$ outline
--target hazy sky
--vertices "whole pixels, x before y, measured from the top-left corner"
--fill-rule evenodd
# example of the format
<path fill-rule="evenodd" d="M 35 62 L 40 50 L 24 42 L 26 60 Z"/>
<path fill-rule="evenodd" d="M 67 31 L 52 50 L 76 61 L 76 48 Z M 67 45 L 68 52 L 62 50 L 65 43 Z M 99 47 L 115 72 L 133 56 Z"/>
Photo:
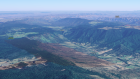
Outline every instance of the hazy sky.
<path fill-rule="evenodd" d="M 140 10 L 140 0 L 0 0 L 0 11 L 129 11 Z"/>

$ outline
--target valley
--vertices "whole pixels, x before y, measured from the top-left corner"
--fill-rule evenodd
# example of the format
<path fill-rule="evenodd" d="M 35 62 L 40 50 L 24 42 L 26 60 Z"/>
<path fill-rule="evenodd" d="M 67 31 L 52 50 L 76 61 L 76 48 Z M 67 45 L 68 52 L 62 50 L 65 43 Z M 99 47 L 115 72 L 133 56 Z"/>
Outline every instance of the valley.
<path fill-rule="evenodd" d="M 131 79 L 136 77 L 139 78 L 140 76 L 139 77 L 140 72 L 137 70 L 140 70 L 140 51 L 139 47 L 140 41 L 139 43 L 140 38 L 139 36 L 140 32 L 139 30 L 139 26 L 128 25 L 124 23 L 111 22 L 107 22 L 103 21 L 101 22 L 82 19 L 66 18 L 53 23 L 49 25 L 37 26 L 19 23 L 18 24 L 14 23 L 12 23 L 8 25 L 9 22 L 3 24 L 4 29 L 0 29 L 5 31 L 0 31 L 0 35 L 3 45 L 9 49 L 9 51 L 3 51 L 0 62 L 1 67 L 0 68 L 2 70 L 14 69 L 18 68 L 22 70 L 23 67 L 23 69 L 29 66 L 37 66 L 41 64 L 42 65 L 46 66 L 47 63 L 52 63 L 63 66 L 67 67 L 71 67 L 73 68 L 78 67 L 83 69 L 91 73 L 87 75 L 93 78 L 108 79 L 108 78 L 115 79 Z M 13 48 L 19 51 L 14 53 L 18 56 L 18 52 L 20 52 L 21 54 L 28 53 L 34 56 L 31 57 L 27 59 L 25 54 L 25 58 L 17 58 L 11 55 L 10 56 L 5 54 L 5 52 L 10 52 L 10 47 L 11 49 Z M 22 63 L 20 62 L 24 62 L 23 66 L 18 66 Z M 5 48 L 1 44 L 1 49 Z M 14 39 L 9 39 L 7 38 L 11 37 Z M 65 71 L 65 68 L 60 70 Z M 70 23 L 73 23 L 70 25 L 66 25 Z M 25 50 L 22 52 L 18 50 Z M 8 57 L 12 57 L 9 60 Z M 15 27 L 10 27 L 10 25 L 13 26 Z M 127 75 L 127 74 L 131 74 L 132 75 Z M 26 28 L 22 27 L 26 26 Z M 9 46 L 7 45 L 11 45 L 11 47 Z M 40 58 L 41 56 L 41 59 L 37 59 Z"/>

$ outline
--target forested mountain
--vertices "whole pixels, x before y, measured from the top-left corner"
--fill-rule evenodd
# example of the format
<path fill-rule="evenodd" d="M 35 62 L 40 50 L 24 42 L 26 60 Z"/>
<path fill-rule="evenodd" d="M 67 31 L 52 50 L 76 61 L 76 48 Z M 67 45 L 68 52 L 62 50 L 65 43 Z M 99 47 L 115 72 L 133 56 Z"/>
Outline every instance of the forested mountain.
<path fill-rule="evenodd" d="M 115 52 L 116 50 L 118 54 L 118 55 L 123 54 L 130 54 L 128 55 L 135 54 L 132 52 L 139 52 L 140 50 L 139 48 L 140 44 L 140 31 L 138 29 L 134 29 L 121 27 L 118 26 L 123 26 L 123 24 L 121 23 L 117 23 L 105 22 L 107 23 L 103 22 L 105 23 L 101 23 L 94 26 L 86 25 L 81 25 L 77 27 L 74 27 L 67 32 L 63 34 L 67 37 L 67 38 L 75 42 L 84 43 L 91 43 L 91 45 L 97 44 L 99 46 L 96 48 L 100 48 L 107 47 L 109 50 L 109 48 L 113 48 Z"/>

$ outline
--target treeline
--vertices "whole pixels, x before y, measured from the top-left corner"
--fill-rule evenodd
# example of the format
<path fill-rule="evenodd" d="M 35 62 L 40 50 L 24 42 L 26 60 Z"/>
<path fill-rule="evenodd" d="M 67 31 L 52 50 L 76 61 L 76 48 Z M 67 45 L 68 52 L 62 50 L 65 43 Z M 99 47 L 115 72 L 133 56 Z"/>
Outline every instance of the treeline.
<path fill-rule="evenodd" d="M 103 74 L 97 73 L 99 72 L 94 72 L 83 69 L 79 67 L 73 66 L 63 66 L 52 63 L 46 63 L 47 66 L 41 65 L 33 66 L 29 67 L 25 67 L 22 69 L 17 69 L 1 70 L 0 73 L 0 79 L 93 79 L 93 77 L 88 76 L 91 75 L 97 75 L 101 77 L 107 79 L 111 79 Z M 64 69 L 66 70 L 63 70 Z"/>

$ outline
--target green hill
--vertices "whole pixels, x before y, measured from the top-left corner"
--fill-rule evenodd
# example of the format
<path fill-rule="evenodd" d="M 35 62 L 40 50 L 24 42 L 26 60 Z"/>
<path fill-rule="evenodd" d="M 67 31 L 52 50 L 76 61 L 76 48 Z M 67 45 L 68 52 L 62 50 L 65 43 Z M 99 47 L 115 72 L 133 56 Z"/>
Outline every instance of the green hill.
<path fill-rule="evenodd" d="M 68 31 L 69 32 L 64 33 L 65 37 L 67 37 L 69 40 L 81 43 L 86 43 L 88 42 L 92 44 L 90 45 L 94 45 L 94 44 L 98 45 L 97 48 L 97 49 L 100 48 L 107 47 L 108 49 L 113 48 L 113 50 L 118 56 L 121 52 L 121 54 L 129 54 L 131 55 L 135 53 L 133 52 L 138 52 L 140 51 L 139 46 L 140 48 L 140 31 L 136 29 L 124 28 L 120 27 L 119 29 L 115 29 L 117 28 L 122 25 L 120 24 L 122 23 L 113 23 L 109 22 L 105 24 L 105 23 L 98 24 L 94 26 L 89 26 L 91 25 L 84 26 L 84 25 L 82 26 L 74 27 Z M 105 28 L 107 24 L 109 28 L 110 27 L 112 27 L 108 29 L 104 29 L 104 26 Z"/>

